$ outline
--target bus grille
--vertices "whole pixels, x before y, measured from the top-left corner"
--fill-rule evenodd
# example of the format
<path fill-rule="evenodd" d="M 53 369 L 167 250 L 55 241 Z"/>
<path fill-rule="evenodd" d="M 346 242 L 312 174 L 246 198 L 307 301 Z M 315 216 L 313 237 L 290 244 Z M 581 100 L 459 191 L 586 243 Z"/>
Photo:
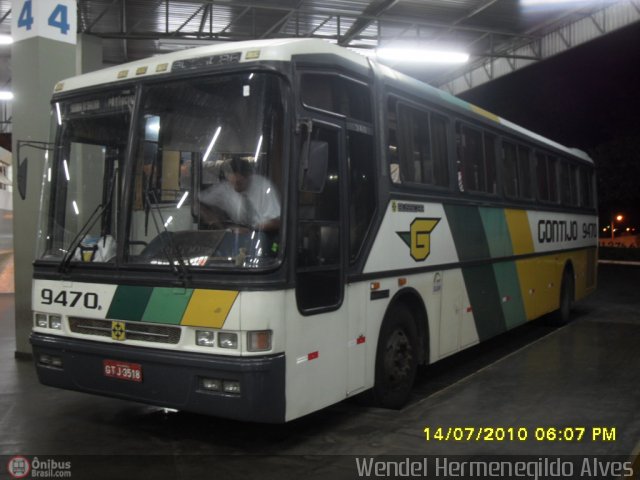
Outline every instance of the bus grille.
<path fill-rule="evenodd" d="M 134 322 L 125 322 L 126 339 L 146 342 L 172 344 L 176 344 L 180 341 L 181 329 L 177 327 L 164 326 Z M 107 320 L 91 319 L 75 317 L 70 317 L 69 322 L 70 330 L 74 333 L 106 337 L 111 338 L 112 320 Z"/>

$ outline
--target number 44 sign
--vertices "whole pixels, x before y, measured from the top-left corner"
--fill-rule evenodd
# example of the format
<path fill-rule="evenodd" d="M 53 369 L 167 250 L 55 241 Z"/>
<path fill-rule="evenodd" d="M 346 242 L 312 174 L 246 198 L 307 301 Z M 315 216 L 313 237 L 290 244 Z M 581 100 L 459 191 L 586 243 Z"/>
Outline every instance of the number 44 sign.
<path fill-rule="evenodd" d="M 76 44 L 77 20 L 77 9 L 76 0 L 12 0 L 12 34 L 14 41 L 18 41 L 38 36 L 73 44 Z"/>

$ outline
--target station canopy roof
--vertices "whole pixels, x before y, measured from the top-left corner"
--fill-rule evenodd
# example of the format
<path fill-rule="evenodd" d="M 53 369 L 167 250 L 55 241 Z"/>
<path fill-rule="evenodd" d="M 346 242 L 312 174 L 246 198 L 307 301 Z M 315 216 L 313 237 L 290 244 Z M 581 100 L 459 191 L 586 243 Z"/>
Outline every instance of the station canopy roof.
<path fill-rule="evenodd" d="M 394 61 L 387 62 L 393 67 L 454 94 L 543 59 L 615 29 L 640 20 L 640 1 L 636 0 L 223 0 L 201 1 L 169 0 L 78 0 L 78 32 L 100 36 L 103 40 L 103 61 L 109 66 L 158 54 L 210 43 L 266 38 L 297 37 L 317 37 L 367 53 L 381 47 L 393 47 L 459 51 L 469 54 L 469 60 L 461 65 L 416 64 Z M 11 0 L 0 0 L 0 33 L 9 33 L 13 13 Z"/>

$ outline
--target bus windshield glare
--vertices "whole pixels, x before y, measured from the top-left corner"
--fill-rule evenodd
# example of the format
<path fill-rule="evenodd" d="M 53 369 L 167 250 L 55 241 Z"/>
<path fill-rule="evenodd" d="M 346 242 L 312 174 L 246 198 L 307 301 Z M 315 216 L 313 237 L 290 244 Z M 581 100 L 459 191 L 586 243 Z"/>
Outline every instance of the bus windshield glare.
<path fill-rule="evenodd" d="M 120 262 L 129 264 L 192 267 L 222 266 L 256 268 L 276 265 L 281 257 L 281 198 L 284 187 L 283 175 L 284 113 L 281 81 L 274 74 L 245 73 L 150 84 L 140 89 L 140 106 L 134 114 L 135 93 L 130 89 L 54 103 L 53 118 L 57 124 L 56 143 L 52 162 L 45 179 L 40 239 L 40 259 L 65 262 Z M 128 146 L 133 155 L 130 162 L 125 158 Z M 120 256 L 117 247 L 122 241 L 125 245 Z M 132 175 L 122 174 L 127 168 Z M 121 181 L 130 176 L 131 182 Z"/>

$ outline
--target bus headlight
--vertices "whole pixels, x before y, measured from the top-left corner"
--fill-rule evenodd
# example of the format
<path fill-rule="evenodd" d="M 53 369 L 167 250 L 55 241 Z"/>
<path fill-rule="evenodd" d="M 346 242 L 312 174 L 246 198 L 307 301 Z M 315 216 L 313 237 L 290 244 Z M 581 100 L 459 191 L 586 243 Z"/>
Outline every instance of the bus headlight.
<path fill-rule="evenodd" d="M 49 327 L 53 329 L 61 330 L 62 328 L 62 317 L 59 315 L 49 315 Z"/>
<path fill-rule="evenodd" d="M 224 393 L 240 394 L 241 392 L 240 384 L 238 381 L 234 381 L 224 380 L 222 384 Z"/>
<path fill-rule="evenodd" d="M 271 349 L 272 331 L 268 330 L 263 331 L 249 331 L 247 334 L 247 350 L 253 352 L 267 351 Z"/>
<path fill-rule="evenodd" d="M 48 322 L 47 315 L 43 313 L 36 313 L 35 316 L 35 325 L 38 327 L 43 328 L 47 328 L 48 326 Z"/>
<path fill-rule="evenodd" d="M 218 334 L 218 346 L 222 348 L 232 349 L 236 349 L 238 346 L 238 336 L 236 333 L 222 332 Z"/>
<path fill-rule="evenodd" d="M 202 389 L 209 391 L 221 391 L 222 389 L 222 380 L 218 379 L 202 378 L 200 380 L 200 385 Z"/>
<path fill-rule="evenodd" d="M 198 330 L 196 333 L 196 344 L 199 346 L 213 347 L 215 344 L 215 339 L 214 332 L 210 331 L 202 331 Z"/>

